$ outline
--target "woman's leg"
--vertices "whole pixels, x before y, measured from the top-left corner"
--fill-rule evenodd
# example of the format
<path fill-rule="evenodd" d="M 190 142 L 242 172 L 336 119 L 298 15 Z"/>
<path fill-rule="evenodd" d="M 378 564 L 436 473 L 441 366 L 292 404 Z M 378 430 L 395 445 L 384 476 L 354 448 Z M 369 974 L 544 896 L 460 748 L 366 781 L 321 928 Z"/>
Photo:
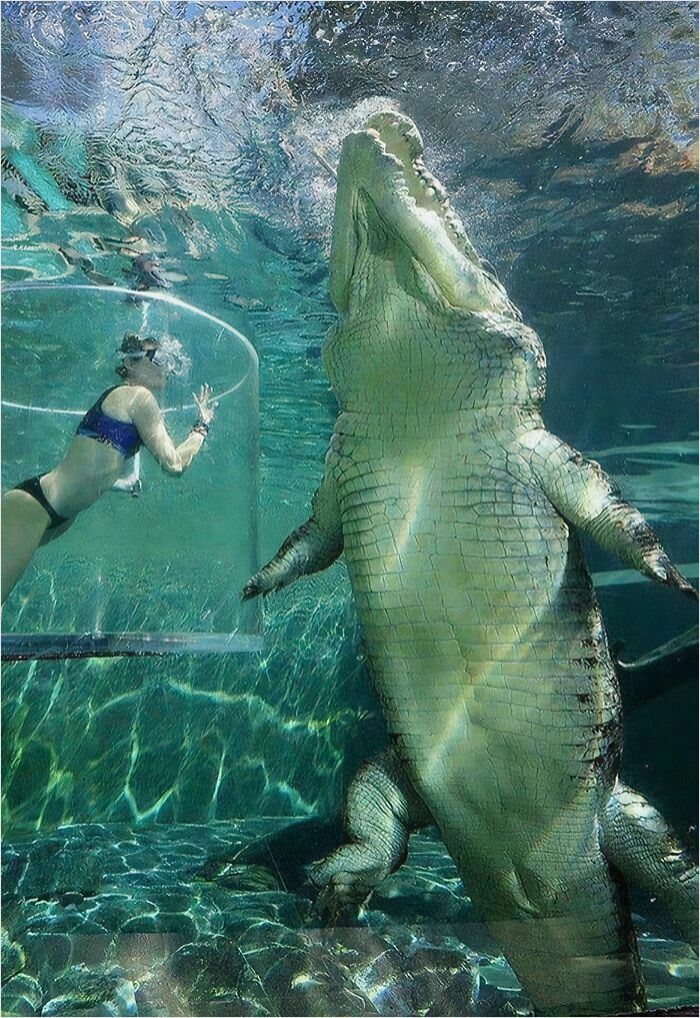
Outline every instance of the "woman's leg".
<path fill-rule="evenodd" d="M 24 491 L 13 489 L 2 498 L 0 523 L 1 535 L 2 574 L 1 581 L 1 599 L 3 603 L 15 584 L 23 574 L 33 555 L 42 540 L 50 522 L 50 516 L 31 495 Z"/>
<path fill-rule="evenodd" d="M 46 530 L 46 531 L 40 542 L 41 546 L 42 546 L 60 537 L 72 526 L 75 521 L 75 518 L 71 518 L 55 527 Z"/>

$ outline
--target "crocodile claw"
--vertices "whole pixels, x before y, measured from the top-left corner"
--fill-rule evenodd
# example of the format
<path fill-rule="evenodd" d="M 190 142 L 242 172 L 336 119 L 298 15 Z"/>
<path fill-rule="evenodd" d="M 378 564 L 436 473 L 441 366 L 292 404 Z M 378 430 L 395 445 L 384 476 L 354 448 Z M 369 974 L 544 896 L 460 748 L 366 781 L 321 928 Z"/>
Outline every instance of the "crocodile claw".
<path fill-rule="evenodd" d="M 686 596 L 698 601 L 698 592 L 686 577 L 681 574 L 672 564 L 669 558 L 663 549 L 657 546 L 644 555 L 644 563 L 642 570 L 648 577 L 666 586 L 677 589 Z"/>
<path fill-rule="evenodd" d="M 698 592 L 693 586 L 667 559 L 664 565 L 663 575 L 658 576 L 661 582 L 670 587 L 676 588 L 686 596 L 698 602 Z"/>
<path fill-rule="evenodd" d="M 242 600 L 248 600 L 261 595 L 264 596 L 271 592 L 271 588 L 267 590 L 263 585 L 260 574 L 256 574 L 248 580 L 242 589 L 240 596 Z"/>
<path fill-rule="evenodd" d="M 357 922 L 363 904 L 369 896 L 371 889 L 366 889 L 362 896 L 348 892 L 350 886 L 342 878 L 337 880 L 338 875 L 334 876 L 325 886 L 320 887 L 313 877 L 313 865 L 307 884 L 318 892 L 315 902 L 315 909 L 324 924 L 332 928 L 341 925 L 351 925 Z"/>

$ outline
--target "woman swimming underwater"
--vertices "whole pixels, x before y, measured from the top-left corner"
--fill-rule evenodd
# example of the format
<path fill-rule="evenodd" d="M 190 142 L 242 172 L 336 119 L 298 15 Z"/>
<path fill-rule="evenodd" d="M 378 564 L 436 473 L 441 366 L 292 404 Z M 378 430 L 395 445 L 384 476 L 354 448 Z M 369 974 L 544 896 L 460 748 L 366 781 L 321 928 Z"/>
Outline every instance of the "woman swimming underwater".
<path fill-rule="evenodd" d="M 157 339 L 126 332 L 118 352 L 124 356 L 116 370 L 123 382 L 104 392 L 82 419 L 63 459 L 52 471 L 28 479 L 5 494 L 1 506 L 2 552 L 2 598 L 3 602 L 26 569 L 36 549 L 64 533 L 79 513 L 90 506 L 123 477 L 126 465 L 143 444 L 167 473 L 180 476 L 201 449 L 214 413 L 209 385 L 201 385 L 199 395 L 193 394 L 198 408 L 198 418 L 184 441 L 176 448 L 166 429 L 163 415 L 155 394 L 164 388 L 168 375 L 179 372 L 185 361 L 180 344 L 171 338 Z"/>

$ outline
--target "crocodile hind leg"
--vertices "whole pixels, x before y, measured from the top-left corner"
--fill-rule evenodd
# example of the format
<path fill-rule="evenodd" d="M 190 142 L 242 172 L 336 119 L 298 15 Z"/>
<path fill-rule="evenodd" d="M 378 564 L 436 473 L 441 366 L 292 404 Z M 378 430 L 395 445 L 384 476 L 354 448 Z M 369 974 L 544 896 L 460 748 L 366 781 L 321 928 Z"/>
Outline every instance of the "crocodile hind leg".
<path fill-rule="evenodd" d="M 514 886 L 520 884 L 516 895 L 521 899 L 519 908 L 489 907 L 480 894 L 473 896 L 474 903 L 485 916 L 487 925 L 535 1006 L 537 1014 L 552 1016 L 630 1014 L 642 1013 L 647 1002 L 626 888 L 619 874 L 615 873 L 599 851 L 597 859 L 591 858 L 579 874 L 572 871 L 570 886 L 562 885 L 544 898 L 540 895 L 528 902 L 530 881 L 522 871 L 513 877 Z"/>
<path fill-rule="evenodd" d="M 318 901 L 319 912 L 334 921 L 347 905 L 361 905 L 384 878 L 399 867 L 406 858 L 410 831 L 432 822 L 429 813 L 414 791 L 399 762 L 389 750 L 362 765 L 349 786 L 344 809 L 345 843 L 326 857 L 311 866 L 309 872 L 312 883 L 322 889 Z"/>
<path fill-rule="evenodd" d="M 687 852 L 678 843 L 673 832 L 658 811 L 640 794 L 631 789 L 618 780 L 608 802 L 602 821 L 602 847 L 607 858 L 629 881 L 654 894 L 667 909 L 692 947 L 697 951 L 698 941 L 698 869 Z"/>

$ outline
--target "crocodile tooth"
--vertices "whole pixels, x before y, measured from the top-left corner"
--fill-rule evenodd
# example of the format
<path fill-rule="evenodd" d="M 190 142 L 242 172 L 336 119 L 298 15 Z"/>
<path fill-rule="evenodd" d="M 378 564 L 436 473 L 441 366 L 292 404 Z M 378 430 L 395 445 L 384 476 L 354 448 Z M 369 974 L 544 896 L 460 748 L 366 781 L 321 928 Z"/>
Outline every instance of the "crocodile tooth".
<path fill-rule="evenodd" d="M 389 130 L 407 147 L 409 158 L 419 157 L 423 150 L 422 140 L 416 127 L 406 118 L 402 114 L 391 115 L 386 112 L 379 112 L 369 117 L 365 125 L 365 130 L 370 131 L 376 130 L 380 133 Z"/>
<path fill-rule="evenodd" d="M 433 177 L 431 182 L 431 186 L 437 195 L 440 197 L 441 201 L 447 201 L 447 193 L 445 189 L 442 185 L 437 178 Z"/>
<path fill-rule="evenodd" d="M 418 133 L 415 129 L 408 132 L 402 132 L 402 136 L 408 145 L 409 149 L 409 156 L 414 157 L 420 155 L 422 152 L 422 142 Z"/>

